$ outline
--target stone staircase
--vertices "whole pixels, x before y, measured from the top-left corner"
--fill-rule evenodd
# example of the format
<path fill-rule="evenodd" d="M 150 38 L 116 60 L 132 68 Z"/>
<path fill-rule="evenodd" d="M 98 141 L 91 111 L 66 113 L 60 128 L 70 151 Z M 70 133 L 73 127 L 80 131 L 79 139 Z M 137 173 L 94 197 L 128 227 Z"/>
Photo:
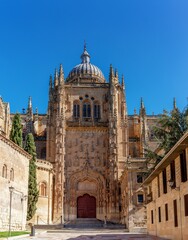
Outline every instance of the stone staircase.
<path fill-rule="evenodd" d="M 95 218 L 79 218 L 75 220 L 68 221 L 64 224 L 64 228 L 77 228 L 94 229 L 98 228 L 113 229 L 125 229 L 125 225 L 111 222 L 107 221 L 105 225 L 104 222 L 104 221 L 99 220 Z"/>
<path fill-rule="evenodd" d="M 79 218 L 77 219 L 68 221 L 63 224 L 42 224 L 34 225 L 35 229 L 53 230 L 70 229 L 122 229 L 126 230 L 125 227 L 125 225 L 121 224 L 115 223 L 108 221 L 104 225 L 104 221 L 99 220 L 95 218 Z"/>

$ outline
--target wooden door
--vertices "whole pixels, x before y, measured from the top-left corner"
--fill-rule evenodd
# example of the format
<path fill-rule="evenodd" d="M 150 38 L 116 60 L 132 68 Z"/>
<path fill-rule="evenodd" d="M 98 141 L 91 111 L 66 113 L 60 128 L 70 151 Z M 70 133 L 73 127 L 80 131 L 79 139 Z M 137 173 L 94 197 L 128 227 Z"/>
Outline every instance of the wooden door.
<path fill-rule="evenodd" d="M 87 194 L 84 195 L 80 197 L 78 197 L 77 202 L 77 217 L 80 218 L 96 218 L 96 201 L 95 197 L 93 197 Z"/>

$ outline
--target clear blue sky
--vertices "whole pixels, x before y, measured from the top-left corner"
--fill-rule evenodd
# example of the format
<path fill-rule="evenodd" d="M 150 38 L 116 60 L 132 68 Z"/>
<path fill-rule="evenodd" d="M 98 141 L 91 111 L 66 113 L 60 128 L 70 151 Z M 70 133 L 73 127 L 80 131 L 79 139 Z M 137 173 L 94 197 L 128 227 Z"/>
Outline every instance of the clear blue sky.
<path fill-rule="evenodd" d="M 59 64 L 63 63 L 65 77 L 75 65 L 80 63 L 80 56 L 83 50 L 84 39 L 87 43 L 87 49 L 91 56 L 91 62 L 99 67 L 108 80 L 109 68 L 110 63 L 117 68 L 120 76 L 124 73 L 126 86 L 126 96 L 129 114 L 133 114 L 134 108 L 139 109 L 141 96 L 143 97 L 147 113 L 161 113 L 164 109 L 171 110 L 174 96 L 177 100 L 177 104 L 181 110 L 187 105 L 188 89 L 188 0 L 182 0 L 67 0 L 0 0 L 0 94 L 5 102 L 10 102 L 11 112 L 20 112 L 27 107 L 28 97 L 32 96 L 34 110 L 37 106 L 39 113 L 45 113 L 47 109 L 49 76 L 54 73 L 54 68 L 59 68 Z"/>

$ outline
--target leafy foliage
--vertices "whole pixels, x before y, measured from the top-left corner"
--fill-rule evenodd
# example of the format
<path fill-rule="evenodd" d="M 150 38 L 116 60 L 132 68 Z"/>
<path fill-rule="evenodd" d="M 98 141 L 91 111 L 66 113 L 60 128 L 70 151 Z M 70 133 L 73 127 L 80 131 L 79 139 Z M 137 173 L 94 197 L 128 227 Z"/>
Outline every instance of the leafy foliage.
<path fill-rule="evenodd" d="M 150 149 L 146 149 L 146 157 L 149 163 L 151 160 L 155 160 L 155 166 L 162 158 L 177 142 L 184 134 L 188 129 L 188 110 L 187 106 L 185 110 L 181 112 L 178 108 L 173 109 L 170 113 L 166 111 L 165 110 L 158 121 L 157 125 L 153 128 L 153 132 L 159 143 L 159 149 L 163 151 L 164 155 L 159 155 L 155 152 L 151 151 Z"/>
<path fill-rule="evenodd" d="M 37 189 L 36 172 L 36 147 L 34 142 L 34 138 L 32 134 L 30 133 L 29 133 L 26 138 L 25 150 L 31 155 L 32 155 L 32 159 L 30 161 L 29 168 L 29 172 L 28 191 L 28 201 L 27 216 L 27 220 L 30 220 L 34 215 L 36 211 L 36 204 L 38 200 L 38 197 L 39 193 Z"/>
<path fill-rule="evenodd" d="M 12 126 L 10 134 L 10 139 L 19 146 L 22 147 L 22 126 L 21 121 L 20 114 L 16 113 L 13 119 Z"/>
<path fill-rule="evenodd" d="M 166 110 L 159 120 L 158 125 L 154 127 L 154 133 L 156 137 L 159 141 L 159 146 L 162 150 L 163 148 L 166 154 L 176 143 L 183 135 L 188 129 L 188 123 L 187 119 L 188 115 L 187 116 L 188 111 L 187 110 L 182 112 L 178 111 L 180 110 L 176 108 L 177 109 L 175 109 L 169 113 Z"/>

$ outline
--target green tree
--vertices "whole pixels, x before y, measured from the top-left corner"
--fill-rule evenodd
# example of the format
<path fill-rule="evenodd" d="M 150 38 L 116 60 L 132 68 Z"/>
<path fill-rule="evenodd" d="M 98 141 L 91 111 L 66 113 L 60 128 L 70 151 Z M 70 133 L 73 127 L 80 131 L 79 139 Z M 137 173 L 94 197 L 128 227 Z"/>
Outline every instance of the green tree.
<path fill-rule="evenodd" d="M 14 117 L 12 122 L 12 126 L 10 134 L 10 139 L 19 146 L 22 147 L 22 127 L 20 114 L 16 113 Z"/>
<path fill-rule="evenodd" d="M 165 111 L 159 120 L 157 126 L 154 127 L 154 134 L 158 140 L 160 149 L 163 149 L 165 154 L 170 150 L 183 135 L 188 129 L 188 123 L 187 119 L 188 115 L 187 116 L 188 111 L 186 109 L 182 112 L 177 108 L 168 113 L 169 112 Z"/>
<path fill-rule="evenodd" d="M 27 216 L 27 220 L 30 220 L 34 215 L 36 211 L 36 204 L 38 200 L 38 197 L 39 193 L 37 189 L 36 170 L 36 148 L 33 135 L 31 134 L 33 133 L 29 133 L 26 138 L 25 148 L 24 148 L 32 157 L 31 161 L 30 159 L 29 169 L 29 173 L 28 188 L 28 199 Z"/>
<path fill-rule="evenodd" d="M 181 112 L 178 108 L 174 108 L 171 112 L 164 111 L 164 112 L 159 119 L 156 126 L 153 128 L 153 132 L 155 136 L 159 143 L 159 149 L 163 151 L 163 155 L 159 155 L 149 149 L 146 149 L 146 158 L 148 159 L 148 163 L 151 160 L 155 160 L 156 164 L 160 161 L 165 154 L 171 149 L 184 134 L 188 129 L 188 107 L 187 107 Z"/>

